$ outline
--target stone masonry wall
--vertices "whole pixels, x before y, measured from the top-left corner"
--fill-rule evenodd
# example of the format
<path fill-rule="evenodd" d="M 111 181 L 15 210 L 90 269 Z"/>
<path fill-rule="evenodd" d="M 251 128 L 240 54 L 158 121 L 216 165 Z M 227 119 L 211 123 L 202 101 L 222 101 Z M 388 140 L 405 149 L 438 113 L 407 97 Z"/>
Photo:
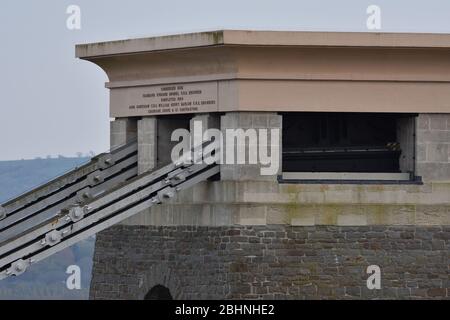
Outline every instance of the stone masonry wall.
<path fill-rule="evenodd" d="M 420 114 L 417 121 L 417 149 L 416 153 L 417 171 L 417 175 L 422 176 L 424 181 L 450 181 L 450 114 Z"/>
<path fill-rule="evenodd" d="M 425 299 L 450 299 L 450 227 L 400 226 L 362 226 L 354 227 L 332 226 L 315 226 L 297 227 L 277 225 L 258 226 L 206 227 L 181 227 L 124 226 L 120 224 L 98 234 L 97 239 L 90 295 L 92 299 L 142 299 L 150 288 L 158 284 L 168 287 L 174 299 Z M 381 290 L 369 290 L 366 286 L 366 267 L 374 264 L 381 267 Z"/>

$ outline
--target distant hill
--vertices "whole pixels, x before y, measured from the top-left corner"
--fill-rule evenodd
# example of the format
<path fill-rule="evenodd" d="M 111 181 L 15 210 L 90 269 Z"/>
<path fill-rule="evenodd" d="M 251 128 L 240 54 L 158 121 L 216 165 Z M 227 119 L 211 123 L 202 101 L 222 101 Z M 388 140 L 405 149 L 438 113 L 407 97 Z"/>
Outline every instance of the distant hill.
<path fill-rule="evenodd" d="M 91 275 L 95 238 L 91 237 L 33 266 L 24 274 L 18 277 L 13 277 L 0 281 L 0 300 L 16 299 L 88 299 L 89 287 Z M 9 161 L 0 161 L 0 204 L 12 198 L 54 178 L 88 161 L 88 158 L 59 158 L 57 159 L 44 159 Z M 77 265 L 81 268 L 82 290 L 68 290 L 65 283 L 68 276 L 65 271 L 69 265 Z"/>
<path fill-rule="evenodd" d="M 9 199 L 40 185 L 90 160 L 87 158 L 59 158 L 57 159 L 41 159 L 29 160 L 7 161 L 0 161 L 0 203 L 4 202 Z"/>

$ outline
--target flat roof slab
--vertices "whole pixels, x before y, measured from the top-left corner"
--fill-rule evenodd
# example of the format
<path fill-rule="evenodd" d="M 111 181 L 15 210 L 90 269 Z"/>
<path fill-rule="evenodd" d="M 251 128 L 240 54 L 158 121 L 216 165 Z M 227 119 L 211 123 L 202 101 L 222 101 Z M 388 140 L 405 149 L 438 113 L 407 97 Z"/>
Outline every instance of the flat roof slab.
<path fill-rule="evenodd" d="M 416 48 L 450 48 L 450 34 L 392 33 L 344 32 L 316 32 L 294 31 L 261 31 L 239 30 L 221 30 L 213 31 L 133 39 L 76 45 L 76 57 L 83 58 L 111 55 L 125 54 L 199 47 L 225 45 L 275 46 L 330 47 L 369 47 Z"/>

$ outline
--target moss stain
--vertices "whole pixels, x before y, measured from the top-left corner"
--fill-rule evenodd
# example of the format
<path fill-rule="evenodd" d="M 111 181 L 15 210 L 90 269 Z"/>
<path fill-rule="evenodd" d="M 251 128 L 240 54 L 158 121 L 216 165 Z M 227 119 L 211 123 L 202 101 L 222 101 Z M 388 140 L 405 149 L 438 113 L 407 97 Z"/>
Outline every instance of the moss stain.
<path fill-rule="evenodd" d="M 221 31 L 217 31 L 215 32 L 211 32 L 210 35 L 212 37 L 214 45 L 222 44 L 223 42 L 223 32 Z"/>

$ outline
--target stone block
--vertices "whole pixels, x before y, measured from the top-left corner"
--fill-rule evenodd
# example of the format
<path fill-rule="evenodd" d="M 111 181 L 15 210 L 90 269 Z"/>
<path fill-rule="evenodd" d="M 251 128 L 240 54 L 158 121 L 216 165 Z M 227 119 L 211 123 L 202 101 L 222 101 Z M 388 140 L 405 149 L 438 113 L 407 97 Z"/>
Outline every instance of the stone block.
<path fill-rule="evenodd" d="M 428 206 L 424 205 L 418 205 L 416 208 L 416 217 L 415 222 L 419 225 L 441 225 L 449 223 L 448 214 L 448 207 L 446 206 L 432 205 Z"/>
<path fill-rule="evenodd" d="M 432 143 L 428 143 L 427 146 L 427 161 L 432 162 L 441 162 L 448 163 L 449 161 L 449 144 L 437 143 L 439 144 Z M 450 134 L 449 137 L 450 139 Z"/>
<path fill-rule="evenodd" d="M 426 162 L 427 160 L 427 144 L 425 143 L 418 143 L 416 147 L 417 147 L 416 152 L 416 158 L 417 162 Z"/>
<path fill-rule="evenodd" d="M 430 116 L 429 114 L 430 129 L 433 130 L 447 130 L 447 125 L 448 115 L 438 114 L 431 114 Z"/>
<path fill-rule="evenodd" d="M 136 139 L 137 135 L 137 123 L 135 119 L 127 118 L 118 118 L 110 122 L 110 147 L 113 148 L 123 145 Z"/>
<path fill-rule="evenodd" d="M 137 125 L 138 131 L 138 173 L 141 174 L 147 171 L 151 170 L 155 168 L 157 164 L 157 121 L 156 117 L 145 117 L 138 121 Z"/>
<path fill-rule="evenodd" d="M 419 114 L 418 118 L 417 119 L 417 129 L 422 130 L 430 130 L 430 115 L 428 114 Z"/>
<path fill-rule="evenodd" d="M 448 143 L 450 140 L 450 130 L 418 130 L 417 133 L 417 142 L 420 143 Z"/>
<path fill-rule="evenodd" d="M 367 216 L 362 214 L 351 214 L 342 213 L 344 214 L 339 214 L 337 217 L 337 225 L 344 226 L 360 226 L 367 225 Z"/>
<path fill-rule="evenodd" d="M 427 182 L 450 181 L 450 163 L 417 163 L 417 175 L 422 177 L 423 181 Z M 430 196 L 426 195 L 427 199 Z"/>
<path fill-rule="evenodd" d="M 267 217 L 266 206 L 241 206 L 239 210 L 239 224 L 244 225 L 266 225 L 267 223 Z"/>

